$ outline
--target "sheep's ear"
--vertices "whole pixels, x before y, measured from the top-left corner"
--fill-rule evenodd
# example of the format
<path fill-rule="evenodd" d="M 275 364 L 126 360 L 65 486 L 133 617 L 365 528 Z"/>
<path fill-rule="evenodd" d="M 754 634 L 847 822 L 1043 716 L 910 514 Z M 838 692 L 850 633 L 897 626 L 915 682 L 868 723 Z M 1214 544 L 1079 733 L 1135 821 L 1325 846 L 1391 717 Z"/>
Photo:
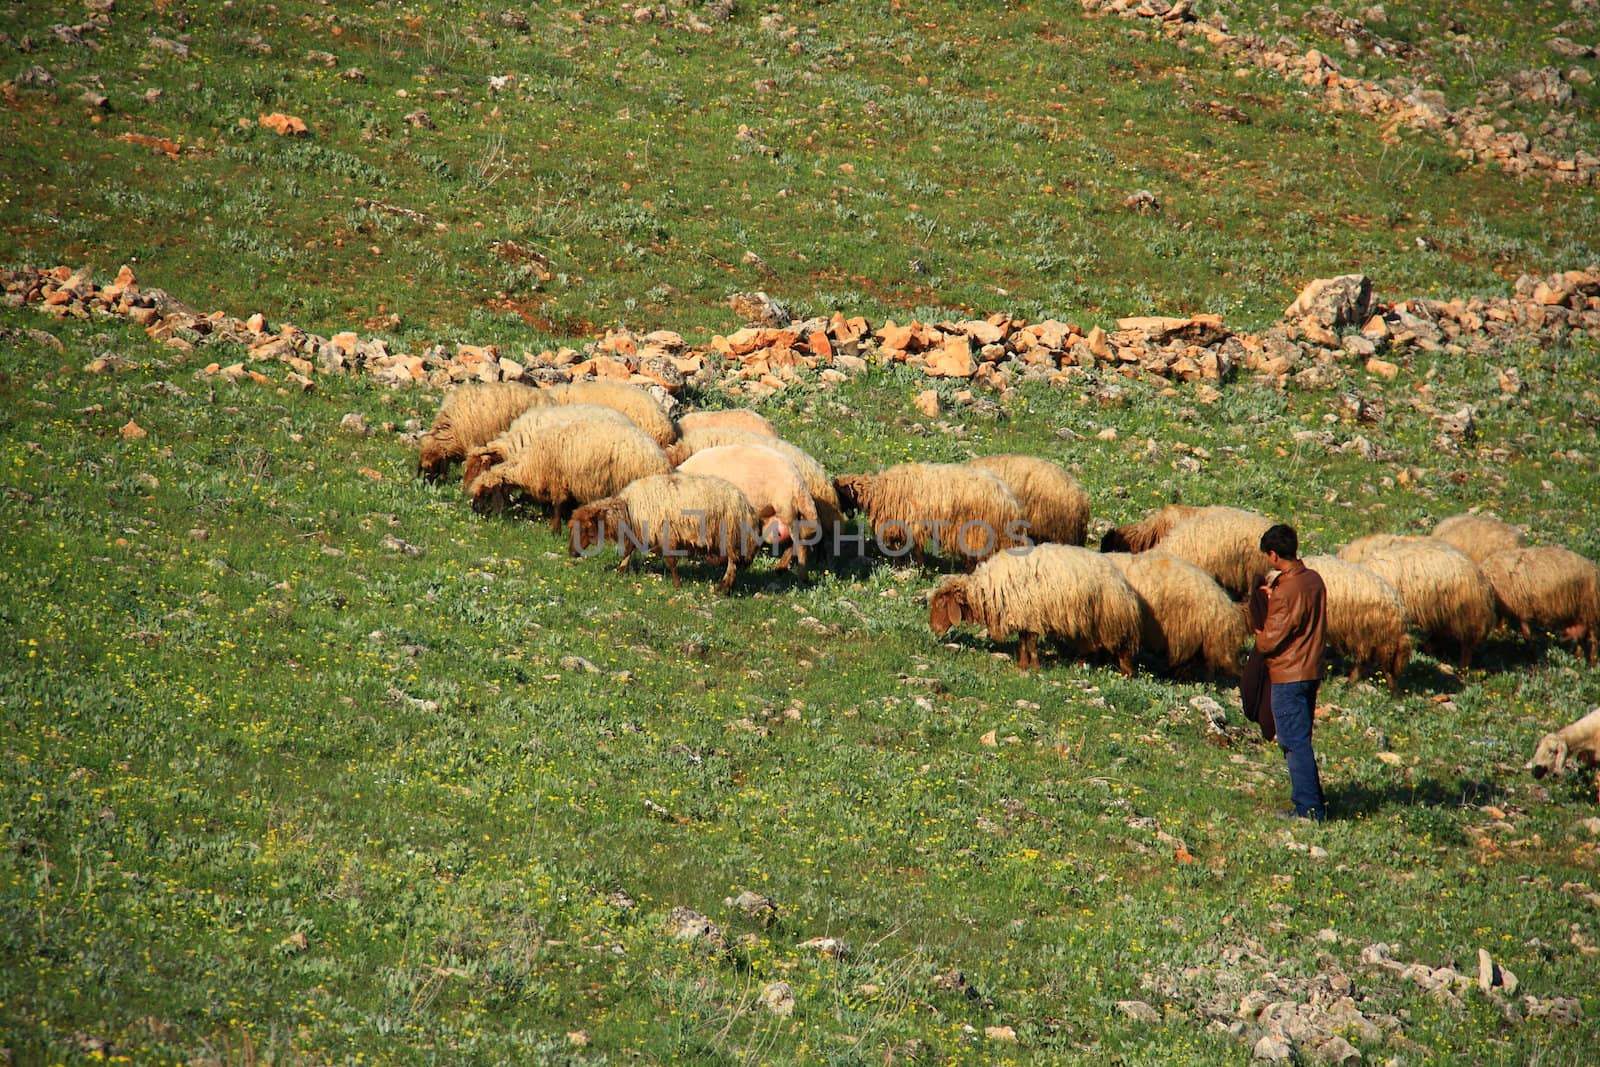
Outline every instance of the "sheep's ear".
<path fill-rule="evenodd" d="M 937 590 L 932 594 L 930 605 L 930 628 L 936 636 L 943 636 L 958 619 L 952 609 L 953 591 Z"/>
<path fill-rule="evenodd" d="M 1557 738 L 1553 747 L 1553 761 L 1551 771 L 1558 778 L 1564 774 L 1566 761 L 1568 757 L 1568 748 L 1564 741 Z"/>
<path fill-rule="evenodd" d="M 776 516 L 777 510 L 772 504 L 768 503 L 761 508 L 758 514 L 758 519 L 764 523 L 768 520 Z"/>

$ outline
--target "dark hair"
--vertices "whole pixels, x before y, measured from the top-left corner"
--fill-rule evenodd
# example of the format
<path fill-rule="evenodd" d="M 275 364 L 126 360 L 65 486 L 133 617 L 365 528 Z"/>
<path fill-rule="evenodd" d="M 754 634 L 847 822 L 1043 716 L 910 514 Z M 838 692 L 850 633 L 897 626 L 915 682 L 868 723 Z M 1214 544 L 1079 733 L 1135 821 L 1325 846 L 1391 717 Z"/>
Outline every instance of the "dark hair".
<path fill-rule="evenodd" d="M 1296 559 L 1298 551 L 1298 537 L 1294 527 L 1284 524 L 1277 524 L 1265 531 L 1260 539 L 1259 548 L 1263 553 L 1274 552 L 1281 558 L 1288 560 Z"/>

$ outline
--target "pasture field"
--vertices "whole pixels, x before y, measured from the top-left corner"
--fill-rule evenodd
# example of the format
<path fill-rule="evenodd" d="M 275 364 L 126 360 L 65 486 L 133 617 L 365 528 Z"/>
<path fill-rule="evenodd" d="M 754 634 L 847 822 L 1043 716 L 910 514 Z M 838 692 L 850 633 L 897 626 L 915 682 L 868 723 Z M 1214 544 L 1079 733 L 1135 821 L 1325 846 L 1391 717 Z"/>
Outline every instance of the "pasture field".
<path fill-rule="evenodd" d="M 1246 1063 L 1270 1013 L 1307 1007 L 1302 1057 L 1342 1055 L 1336 1035 L 1368 1062 L 1588 1064 L 1600 1032 L 1600 811 L 1588 776 L 1534 781 L 1523 766 L 1539 736 L 1600 704 L 1600 674 L 1557 644 L 1497 633 L 1465 672 L 1419 653 L 1398 690 L 1329 677 L 1316 736 L 1334 819 L 1321 827 L 1281 824 L 1288 775 L 1224 687 L 1054 654 L 1025 676 L 981 633 L 930 634 L 923 595 L 940 577 L 880 558 L 793 577 L 762 558 L 725 599 L 700 567 L 675 591 L 656 566 L 618 575 L 605 559 L 573 559 L 536 516 L 474 516 L 457 486 L 416 480 L 414 435 L 436 412 L 441 394 L 328 375 L 306 393 L 196 373 L 245 355 L 229 344 L 179 354 L 120 320 L 63 321 L 0 306 L 0 1055 L 13 1064 Z M 0 261 L 119 265 L 196 306 L 332 330 L 386 331 L 399 343 L 580 344 L 606 326 L 729 331 L 728 294 L 762 287 L 797 312 L 932 318 L 1003 310 L 1103 324 L 1139 312 L 1219 311 L 1239 328 L 1271 323 L 1306 279 L 1362 269 L 1385 297 L 1503 292 L 1513 276 L 1594 261 L 1596 191 L 1469 166 L 1428 137 L 1325 111 L 1293 83 L 1174 47 L 1135 23 L 1082 17 L 1075 4 L 208 4 L 115 2 L 6 4 L 0 115 Z M 1027 385 L 923 417 L 911 401 L 929 380 L 901 367 L 779 393 L 759 409 L 835 473 L 1020 450 L 1066 463 L 1092 495 L 1094 535 L 1167 502 L 1238 504 L 1297 523 L 1308 555 L 1376 530 L 1415 532 L 1477 505 L 1595 560 L 1600 350 L 1578 338 L 1476 358 L 1413 351 L 1392 383 L 1353 371 L 1336 389 L 1279 390 L 1240 374 L 1208 405 L 1187 390 L 1109 376 L 1080 390 Z M 1406 70 L 1464 104 L 1490 80 L 1549 63 L 1548 36 L 1595 42 L 1593 11 L 1472 1 L 1421 5 L 1385 32 L 1418 48 Z M 1323 44 L 1301 5 L 1234 4 L 1232 22 Z M 1477 410 L 1477 439 L 1451 442 L 1430 411 Z M 1569 104 L 1571 137 L 1593 144 L 1592 84 Z M 275 110 L 303 117 L 311 135 L 283 139 L 258 123 Z M 1480 950 L 1518 984 L 1478 990 Z M 1232 712 L 1221 735 L 1194 702 L 1205 696 Z M 1122 210 L 1137 188 L 1158 194 L 1159 214 Z M 707 408 L 748 402 L 714 389 L 684 399 Z M 1510 365 L 1525 389 L 1503 393 L 1496 370 Z M 1360 434 L 1375 459 L 1332 450 Z M 38 65 L 54 88 L 16 81 Z M 1353 390 L 1372 417 L 1349 422 Z"/>

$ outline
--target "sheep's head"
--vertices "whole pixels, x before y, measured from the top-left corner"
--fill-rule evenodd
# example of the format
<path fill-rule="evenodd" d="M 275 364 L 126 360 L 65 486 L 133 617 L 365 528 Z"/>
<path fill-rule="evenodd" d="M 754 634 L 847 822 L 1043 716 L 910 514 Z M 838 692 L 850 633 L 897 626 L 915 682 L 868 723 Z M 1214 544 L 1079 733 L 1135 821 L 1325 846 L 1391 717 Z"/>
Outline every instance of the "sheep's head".
<path fill-rule="evenodd" d="M 960 623 L 971 615 L 964 583 L 957 581 L 943 583 L 931 596 L 929 622 L 930 628 L 935 636 L 942 637 L 955 625 Z"/>
<path fill-rule="evenodd" d="M 1541 738 L 1529 766 L 1535 778 L 1541 778 L 1548 774 L 1559 777 L 1564 773 L 1568 752 L 1567 744 L 1556 734 L 1549 734 Z"/>
<path fill-rule="evenodd" d="M 859 511 L 863 505 L 865 497 L 870 494 L 871 475 L 847 475 L 837 476 L 833 481 L 833 487 L 838 498 L 841 510 L 847 513 Z"/>
<path fill-rule="evenodd" d="M 431 438 L 427 438 L 422 441 L 419 453 L 417 467 L 418 474 L 430 481 L 436 482 L 442 479 L 449 466 L 449 458 L 440 449 L 436 448 Z"/>
<path fill-rule="evenodd" d="M 569 549 L 572 555 L 592 555 L 603 543 L 608 529 L 615 531 L 620 530 L 624 521 L 625 504 L 613 498 L 582 505 L 573 512 L 569 522 L 570 532 Z"/>
<path fill-rule="evenodd" d="M 1413 653 L 1413 644 L 1410 636 L 1402 635 L 1396 645 L 1392 661 L 1387 666 L 1390 677 L 1397 683 L 1409 663 Z"/>
<path fill-rule="evenodd" d="M 499 471 L 489 470 L 479 475 L 470 485 L 468 491 L 472 501 L 471 506 L 476 514 L 501 514 L 510 502 L 511 493 L 514 488 Z"/>
<path fill-rule="evenodd" d="M 1101 553 L 1122 552 L 1133 552 L 1126 531 L 1122 528 L 1113 528 L 1104 535 L 1100 544 Z"/>
<path fill-rule="evenodd" d="M 490 468 L 504 461 L 506 455 L 498 446 L 484 446 L 469 453 L 465 459 L 463 473 L 463 488 L 469 490 L 476 479 Z"/>

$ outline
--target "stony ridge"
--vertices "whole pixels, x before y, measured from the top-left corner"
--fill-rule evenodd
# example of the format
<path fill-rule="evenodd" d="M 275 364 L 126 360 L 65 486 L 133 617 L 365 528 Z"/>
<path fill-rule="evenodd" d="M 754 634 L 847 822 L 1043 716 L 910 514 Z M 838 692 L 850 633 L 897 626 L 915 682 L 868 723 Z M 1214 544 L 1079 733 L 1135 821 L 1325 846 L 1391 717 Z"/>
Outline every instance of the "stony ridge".
<path fill-rule="evenodd" d="M 1106 375 L 1192 386 L 1200 402 L 1217 400 L 1220 386 L 1243 371 L 1283 387 L 1327 388 L 1358 372 L 1393 381 L 1419 351 L 1483 358 L 1512 341 L 1559 344 L 1578 334 L 1600 341 L 1600 267 L 1519 278 L 1509 296 L 1378 301 L 1369 278 L 1355 274 L 1309 282 L 1275 325 L 1259 333 L 1235 332 L 1217 315 L 1123 317 L 1112 331 L 1053 319 L 1032 323 L 1002 312 L 971 320 L 873 324 L 841 313 L 796 323 L 764 293 L 738 294 L 731 303 L 751 325 L 696 345 L 665 328 L 641 334 L 615 329 L 582 346 L 509 355 L 493 345 L 436 344 L 419 353 L 396 351 L 390 341 L 346 331 L 323 337 L 287 323 L 271 326 L 259 312 L 241 320 L 221 311 L 200 313 L 160 288 L 143 288 L 127 265 L 103 286 L 89 269 L 23 267 L 0 271 L 4 300 L 11 306 L 32 306 L 56 318 L 122 317 L 182 354 L 204 353 L 232 342 L 244 349 L 244 358 L 208 362 L 199 374 L 311 390 L 319 374 L 363 373 L 385 384 L 442 388 L 465 381 L 523 380 L 540 385 L 594 378 L 633 382 L 651 390 L 671 409 L 682 391 L 717 386 L 758 399 L 802 383 L 838 383 L 878 366 L 904 365 L 930 378 L 964 383 L 956 399 L 971 399 L 970 385 L 1003 393 L 1023 381 L 1102 389 Z M 1517 367 L 1498 368 L 1501 390 L 1513 394 L 1523 389 Z M 83 368 L 93 373 L 115 368 L 115 360 L 100 358 Z M 918 399 L 930 416 L 939 411 L 936 393 Z"/>
<path fill-rule="evenodd" d="M 1498 128 L 1494 112 L 1483 106 L 1451 110 L 1442 94 L 1401 77 L 1381 82 L 1345 76 L 1333 59 L 1318 49 L 1304 49 L 1286 38 L 1270 44 L 1258 34 L 1233 34 L 1219 18 L 1200 19 L 1192 9 L 1192 0 L 1080 0 L 1086 15 L 1148 21 L 1168 36 L 1196 47 L 1210 46 L 1226 57 L 1298 80 L 1308 88 L 1322 90 L 1326 104 L 1335 110 L 1356 112 L 1391 124 L 1431 132 L 1456 150 L 1456 154 L 1472 162 L 1494 162 L 1511 175 L 1538 174 L 1557 182 L 1586 184 L 1600 183 L 1600 157 L 1581 149 L 1567 155 L 1541 148 L 1524 132 Z M 1524 73 L 1528 84 L 1511 88 L 1528 98 L 1558 103 L 1572 92 L 1558 71 L 1548 68 Z M 1559 37 L 1550 43 L 1553 51 L 1569 58 L 1594 52 Z"/>

